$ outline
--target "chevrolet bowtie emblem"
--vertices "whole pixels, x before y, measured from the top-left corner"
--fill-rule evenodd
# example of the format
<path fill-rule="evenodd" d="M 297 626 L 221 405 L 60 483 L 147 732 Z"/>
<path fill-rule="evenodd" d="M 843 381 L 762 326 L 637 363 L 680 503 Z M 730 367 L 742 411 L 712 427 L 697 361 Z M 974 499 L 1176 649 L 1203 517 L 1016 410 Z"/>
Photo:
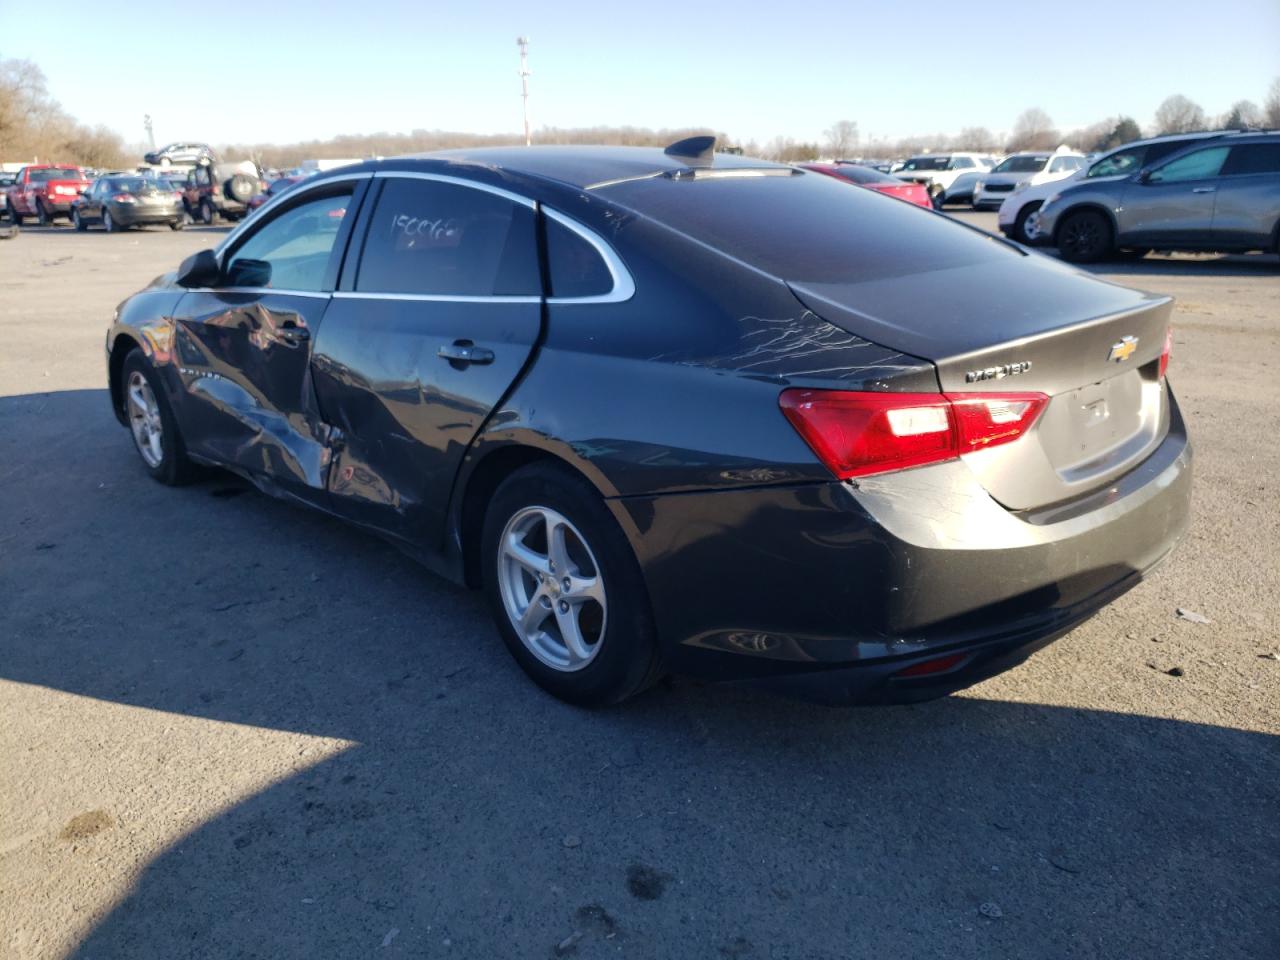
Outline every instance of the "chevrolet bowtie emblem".
<path fill-rule="evenodd" d="M 1107 361 L 1122 362 L 1130 358 L 1136 350 L 1138 342 L 1138 338 L 1133 336 L 1126 336 L 1111 346 Z"/>

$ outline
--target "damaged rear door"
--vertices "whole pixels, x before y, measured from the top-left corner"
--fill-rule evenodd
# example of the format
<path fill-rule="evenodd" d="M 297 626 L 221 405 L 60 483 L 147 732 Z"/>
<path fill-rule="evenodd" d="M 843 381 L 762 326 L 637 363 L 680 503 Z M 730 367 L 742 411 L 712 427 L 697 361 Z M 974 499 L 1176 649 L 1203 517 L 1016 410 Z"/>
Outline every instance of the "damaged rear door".
<path fill-rule="evenodd" d="M 542 297 L 534 203 L 496 187 L 437 174 L 379 172 L 357 235 L 364 238 L 349 256 L 312 359 L 317 395 L 324 420 L 335 429 L 329 487 L 332 508 L 349 519 L 419 545 L 439 545 L 452 486 L 465 450 L 529 360 L 541 332 Z"/>
<path fill-rule="evenodd" d="M 176 353 L 184 390 L 181 406 L 184 436 L 192 454 L 233 467 L 309 502 L 327 507 L 328 429 L 319 418 L 310 369 L 311 347 L 329 305 L 357 201 L 366 181 L 350 180 L 327 184 L 297 196 L 242 234 L 220 256 L 221 274 L 216 286 L 188 291 L 175 310 Z"/>

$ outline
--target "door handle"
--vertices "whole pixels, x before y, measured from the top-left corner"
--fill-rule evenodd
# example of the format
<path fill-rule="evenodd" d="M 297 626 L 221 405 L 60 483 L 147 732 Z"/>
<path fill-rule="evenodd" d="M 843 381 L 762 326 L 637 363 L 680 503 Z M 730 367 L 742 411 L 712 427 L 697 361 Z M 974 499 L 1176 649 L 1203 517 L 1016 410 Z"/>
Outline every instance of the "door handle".
<path fill-rule="evenodd" d="M 457 367 L 463 367 L 470 364 L 488 364 L 494 361 L 494 353 L 490 349 L 475 346 L 471 340 L 457 340 L 449 345 L 443 345 L 438 348 L 437 355 Z"/>
<path fill-rule="evenodd" d="M 279 338 L 286 342 L 296 344 L 305 342 L 310 340 L 310 332 L 308 328 L 304 326 L 300 326 L 291 321 L 286 321 L 277 331 Z"/>
<path fill-rule="evenodd" d="M 1198 188 L 1193 188 L 1192 192 L 1196 194 L 1201 194 L 1210 193 L 1214 192 L 1216 188 L 1212 187 L 1200 187 Z"/>

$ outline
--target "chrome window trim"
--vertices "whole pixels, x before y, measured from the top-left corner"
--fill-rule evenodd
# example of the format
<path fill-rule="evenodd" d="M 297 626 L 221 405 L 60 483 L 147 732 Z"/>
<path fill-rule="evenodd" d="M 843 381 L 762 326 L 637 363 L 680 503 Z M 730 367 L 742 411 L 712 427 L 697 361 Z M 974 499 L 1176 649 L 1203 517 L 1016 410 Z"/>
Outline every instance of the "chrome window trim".
<path fill-rule="evenodd" d="M 372 176 L 377 179 L 401 179 L 424 180 L 444 183 L 477 190 L 495 195 L 536 211 L 536 202 L 528 198 L 504 189 L 477 181 L 441 174 L 394 170 L 380 170 L 373 172 Z"/>
<path fill-rule="evenodd" d="M 481 303 L 511 303 L 538 304 L 542 302 L 542 297 L 532 295 L 492 296 L 430 294 L 390 293 L 352 291 L 337 291 L 331 295 L 336 299 L 358 299 L 404 301 Z"/>
<path fill-rule="evenodd" d="M 239 236 L 249 228 L 256 225 L 264 215 L 286 200 L 291 202 L 307 193 L 325 189 L 329 185 L 342 182 L 366 180 L 373 178 L 375 172 L 368 171 L 325 178 L 311 184 L 305 184 L 294 190 L 287 190 L 268 201 L 252 214 L 246 214 L 237 227 L 232 230 L 215 248 L 214 252 L 221 267 L 223 252 L 237 241 Z"/>
<path fill-rule="evenodd" d="M 311 298 L 316 299 L 329 299 L 333 294 L 328 292 L 273 288 L 269 287 L 247 287 L 237 286 L 231 287 L 211 288 L 207 287 L 195 288 L 186 288 L 186 292 L 193 293 L 261 295 L 271 294 Z"/>
<path fill-rule="evenodd" d="M 594 248 L 604 261 L 613 281 L 613 287 L 608 293 L 583 297 L 548 297 L 545 301 L 549 304 L 600 304 L 625 302 L 635 295 L 634 280 L 621 259 L 607 242 L 592 230 L 551 208 L 543 205 L 541 210 L 545 216 L 577 234 Z"/>

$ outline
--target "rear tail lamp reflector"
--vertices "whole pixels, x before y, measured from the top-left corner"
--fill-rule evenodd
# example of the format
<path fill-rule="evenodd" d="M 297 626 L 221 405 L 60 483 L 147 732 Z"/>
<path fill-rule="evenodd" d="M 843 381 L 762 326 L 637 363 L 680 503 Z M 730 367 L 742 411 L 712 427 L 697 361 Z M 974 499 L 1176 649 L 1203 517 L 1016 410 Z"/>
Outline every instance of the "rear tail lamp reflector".
<path fill-rule="evenodd" d="M 1041 393 L 958 393 L 948 394 L 896 393 L 787 389 L 778 398 L 783 413 L 822 462 L 840 479 L 876 474 L 954 459 L 961 455 L 1015 440 L 1033 426 L 1049 399 Z"/>
<path fill-rule="evenodd" d="M 1166 375 L 1170 360 L 1173 342 L 1172 327 L 1167 329 L 1164 345 L 1159 360 L 1159 378 L 1163 379 Z"/>

